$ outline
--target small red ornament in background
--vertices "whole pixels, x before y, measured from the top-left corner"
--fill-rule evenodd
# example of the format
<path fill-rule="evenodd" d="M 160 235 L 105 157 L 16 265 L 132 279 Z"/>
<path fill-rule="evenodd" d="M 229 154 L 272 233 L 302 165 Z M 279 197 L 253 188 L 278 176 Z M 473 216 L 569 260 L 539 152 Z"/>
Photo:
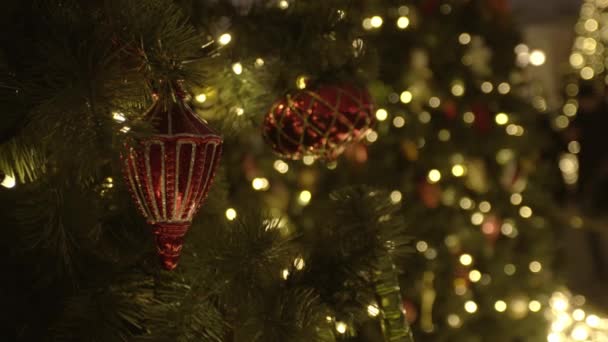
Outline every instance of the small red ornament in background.
<path fill-rule="evenodd" d="M 447 119 L 452 120 L 456 118 L 458 114 L 458 110 L 457 106 L 455 102 L 451 100 L 447 100 L 444 104 L 443 106 L 443 110 L 445 115 Z"/>
<path fill-rule="evenodd" d="M 456 264 L 454 270 L 454 277 L 453 284 L 454 288 L 457 293 L 462 293 L 466 289 L 470 289 L 471 281 L 469 275 L 471 270 L 471 266 L 465 266 L 460 264 Z"/>
<path fill-rule="evenodd" d="M 499 218 L 494 215 L 487 215 L 482 225 L 481 229 L 484 236 L 488 242 L 493 246 L 500 235 L 501 225 Z"/>
<path fill-rule="evenodd" d="M 168 270 L 174 269 L 177 265 L 183 244 L 184 237 L 192 222 L 193 217 L 198 211 L 205 199 L 212 183 L 220 158 L 222 147 L 222 139 L 208 125 L 198 118 L 185 101 L 183 92 L 178 89 L 169 95 L 158 98 L 144 116 L 152 125 L 156 132 L 148 137 L 129 142 L 126 151 L 122 156 L 125 178 L 138 209 L 153 228 L 158 252 L 163 267 Z"/>
<path fill-rule="evenodd" d="M 361 142 L 357 142 L 359 143 L 354 143 L 349 145 L 345 150 L 344 154 L 345 158 L 355 163 L 364 164 L 368 159 L 368 149 L 367 145 Z"/>
<path fill-rule="evenodd" d="M 307 89 L 301 90 L 280 99 L 274 104 L 265 118 L 263 126 L 263 134 L 265 139 L 279 155 L 291 159 L 300 159 L 304 156 L 308 155 L 329 160 L 337 158 L 344 150 L 348 143 L 361 140 L 369 131 L 374 122 L 371 98 L 367 90 L 346 84 L 340 85 L 322 85 L 311 90 Z"/>
<path fill-rule="evenodd" d="M 487 3 L 488 8 L 494 13 L 495 13 L 500 16 L 506 16 L 511 13 L 511 6 L 509 1 L 507 0 L 488 0 Z"/>
<path fill-rule="evenodd" d="M 415 303 L 412 301 L 408 299 L 403 299 L 403 309 L 405 314 L 405 318 L 408 323 L 411 324 L 415 323 L 418 317 L 418 309 Z"/>
<path fill-rule="evenodd" d="M 473 126 L 481 133 L 486 133 L 490 131 L 491 127 L 491 121 L 490 112 L 489 108 L 485 105 L 481 104 L 472 104 L 472 111 L 474 114 L 474 121 Z"/>
<path fill-rule="evenodd" d="M 505 190 L 515 193 L 524 191 L 527 185 L 527 179 L 528 172 L 526 169 L 525 165 L 518 160 L 514 159 L 509 162 L 503 167 L 502 174 L 500 180 L 501 185 L 503 186 Z"/>
<path fill-rule="evenodd" d="M 424 0 L 421 5 L 421 9 L 422 11 L 425 15 L 429 15 L 433 14 L 439 10 L 440 2 L 440 0 Z"/>
<path fill-rule="evenodd" d="M 418 189 L 418 194 L 423 204 L 428 208 L 433 209 L 439 207 L 441 198 L 441 194 L 442 192 L 440 187 L 436 184 L 431 184 L 425 180 L 423 180 L 418 184 L 417 191 Z"/>

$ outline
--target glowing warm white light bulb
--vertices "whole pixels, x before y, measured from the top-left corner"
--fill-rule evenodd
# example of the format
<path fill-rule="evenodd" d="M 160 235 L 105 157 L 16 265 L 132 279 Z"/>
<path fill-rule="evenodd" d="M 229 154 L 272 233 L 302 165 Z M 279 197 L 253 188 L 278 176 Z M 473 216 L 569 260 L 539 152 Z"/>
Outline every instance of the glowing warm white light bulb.
<path fill-rule="evenodd" d="M 454 314 L 449 314 L 447 318 L 448 325 L 450 325 L 450 327 L 455 328 L 461 325 L 461 319 L 458 315 Z"/>
<path fill-rule="evenodd" d="M 305 156 L 302 158 L 302 162 L 306 165 L 310 165 L 309 166 L 313 164 L 315 160 L 316 159 L 312 156 L 308 155 L 309 156 Z"/>
<path fill-rule="evenodd" d="M 473 301 L 467 301 L 464 306 L 466 312 L 471 313 L 471 314 L 476 312 L 478 308 L 477 304 Z"/>
<path fill-rule="evenodd" d="M 528 218 L 532 216 L 532 210 L 531 208 L 527 206 L 524 206 L 520 208 L 519 212 L 520 216 L 524 218 Z"/>
<path fill-rule="evenodd" d="M 471 270 L 473 271 L 469 272 L 469 278 L 471 281 L 471 282 L 475 283 L 481 280 L 482 276 L 481 272 L 477 270 Z"/>
<path fill-rule="evenodd" d="M 289 165 L 285 162 L 281 160 L 276 160 L 273 165 L 276 171 L 282 174 L 283 174 L 287 173 L 289 169 Z"/>
<path fill-rule="evenodd" d="M 572 331 L 571 335 L 574 340 L 577 341 L 584 341 L 588 339 L 589 335 L 589 329 L 585 326 L 582 324 L 578 324 Z"/>
<path fill-rule="evenodd" d="M 571 66 L 578 69 L 579 68 L 581 68 L 584 64 L 585 60 L 582 54 L 577 52 L 570 54 L 569 61 Z"/>
<path fill-rule="evenodd" d="M 470 34 L 466 33 L 461 33 L 458 38 L 460 44 L 465 45 L 470 43 L 471 42 L 471 38 Z"/>
<path fill-rule="evenodd" d="M 429 106 L 431 106 L 433 108 L 438 108 L 440 106 L 441 102 L 441 100 L 437 97 L 431 97 L 429 100 Z"/>
<path fill-rule="evenodd" d="M 585 321 L 590 327 L 596 328 L 599 327 L 601 323 L 601 319 L 596 315 L 588 315 Z"/>
<path fill-rule="evenodd" d="M 296 81 L 296 85 L 298 89 L 305 89 L 307 86 L 308 77 L 306 76 L 300 75 L 302 76 L 297 77 Z"/>
<path fill-rule="evenodd" d="M 514 205 L 519 205 L 522 203 L 523 199 L 522 195 L 518 193 L 515 193 L 510 196 L 510 202 Z"/>
<path fill-rule="evenodd" d="M 336 325 L 336 331 L 341 334 L 345 334 L 347 330 L 347 325 L 343 322 L 336 322 L 335 327 Z"/>
<path fill-rule="evenodd" d="M 123 113 L 119 112 L 113 112 L 112 115 L 113 119 L 117 122 L 123 123 L 122 122 L 126 121 L 126 118 Z"/>
<path fill-rule="evenodd" d="M 232 69 L 235 74 L 237 75 L 241 75 L 243 71 L 243 69 L 242 64 L 237 62 L 232 65 Z"/>
<path fill-rule="evenodd" d="M 598 29 L 599 25 L 598 21 L 594 19 L 587 19 L 584 24 L 584 27 L 587 31 L 592 32 L 596 31 Z"/>
<path fill-rule="evenodd" d="M 395 116 L 393 120 L 393 124 L 396 128 L 400 128 L 404 126 L 405 124 L 405 119 L 401 116 Z"/>
<path fill-rule="evenodd" d="M 398 18 L 397 23 L 397 27 L 401 29 L 405 29 L 409 26 L 410 22 L 409 18 L 405 16 L 402 16 Z"/>
<path fill-rule="evenodd" d="M 547 337 L 547 342 L 561 342 L 563 341 L 561 335 L 557 333 L 551 332 Z"/>
<path fill-rule="evenodd" d="M 510 83 L 502 82 L 504 83 L 500 83 L 498 87 L 498 91 L 499 93 L 504 95 L 509 93 L 511 89 L 511 86 L 508 84 Z"/>
<path fill-rule="evenodd" d="M 471 255 L 469 254 L 463 254 L 459 257 L 459 261 L 462 265 L 467 266 L 471 265 L 473 261 L 473 259 Z"/>
<path fill-rule="evenodd" d="M 285 10 L 283 9 L 287 9 L 289 6 L 289 2 L 285 0 L 281 0 L 279 3 L 279 8 Z"/>
<path fill-rule="evenodd" d="M 474 205 L 472 200 L 471 199 L 467 197 L 464 197 L 460 199 L 459 204 L 461 208 L 467 210 L 472 208 L 473 206 Z"/>
<path fill-rule="evenodd" d="M 493 84 L 490 82 L 486 81 L 481 84 L 481 88 L 482 92 L 487 93 L 488 93 L 492 92 L 493 88 Z"/>
<path fill-rule="evenodd" d="M 443 142 L 449 141 L 451 137 L 451 134 L 449 130 L 445 129 L 441 129 L 438 133 L 438 139 Z"/>
<path fill-rule="evenodd" d="M 552 297 L 550 301 L 550 304 L 552 308 L 558 311 L 564 311 L 568 310 L 569 306 L 569 303 L 564 295 L 560 293 L 555 293 Z"/>
<path fill-rule="evenodd" d="M 0 184 L 1 185 L 6 188 L 12 188 L 16 186 L 16 180 L 14 176 L 7 174 L 4 177 L 4 178 Z"/>
<path fill-rule="evenodd" d="M 499 312 L 503 312 L 506 311 L 507 307 L 507 303 L 502 300 L 499 300 L 495 302 L 494 306 L 495 310 Z"/>
<path fill-rule="evenodd" d="M 200 103 L 204 103 L 207 99 L 207 98 L 206 94 L 200 93 L 202 94 L 199 94 L 195 96 L 195 100 Z"/>
<path fill-rule="evenodd" d="M 480 225 L 482 224 L 484 219 L 484 215 L 483 214 L 479 212 L 476 212 L 472 214 L 471 219 L 471 223 L 475 225 Z"/>
<path fill-rule="evenodd" d="M 529 52 L 529 48 L 526 44 L 520 43 L 522 44 L 518 44 L 514 49 L 514 52 L 517 54 L 525 53 Z"/>
<path fill-rule="evenodd" d="M 531 300 L 528 306 L 530 311 L 533 312 L 539 312 L 541 308 L 542 307 L 540 302 L 536 300 Z"/>
<path fill-rule="evenodd" d="M 440 171 L 436 169 L 431 169 L 433 170 L 430 170 L 427 177 L 430 182 L 432 183 L 436 183 L 440 181 L 441 179 L 441 175 Z"/>
<path fill-rule="evenodd" d="M 595 74 L 594 70 L 590 67 L 587 66 L 587 67 L 582 68 L 580 72 L 581 77 L 585 80 L 589 80 L 593 78 L 594 78 Z"/>
<path fill-rule="evenodd" d="M 394 191 L 392 191 L 390 195 L 391 202 L 395 204 L 399 203 L 402 199 L 402 194 L 400 191 L 396 190 Z"/>
<path fill-rule="evenodd" d="M 297 257 L 294 261 L 294 266 L 297 270 L 301 270 L 304 269 L 305 265 L 305 262 L 303 258 L 301 257 Z"/>
<path fill-rule="evenodd" d="M 381 108 L 377 110 L 375 115 L 377 120 L 380 121 L 385 121 L 388 117 L 388 113 L 385 109 Z"/>
<path fill-rule="evenodd" d="M 491 209 L 492 208 L 490 203 L 487 201 L 483 201 L 479 203 L 479 210 L 483 213 L 488 213 Z"/>
<path fill-rule="evenodd" d="M 370 20 L 371 26 L 374 28 L 378 28 L 382 26 L 383 22 L 383 21 L 382 17 L 378 16 L 373 16 Z"/>
<path fill-rule="evenodd" d="M 370 18 L 366 18 L 362 20 L 362 25 L 365 30 L 369 30 L 372 29 L 371 19 Z"/>
<path fill-rule="evenodd" d="M 262 177 L 258 177 L 253 179 L 252 184 L 253 189 L 259 191 L 267 190 L 269 187 L 269 183 L 268 179 Z"/>
<path fill-rule="evenodd" d="M 470 112 L 465 112 L 463 115 L 463 121 L 466 123 L 470 124 L 474 122 L 475 121 L 475 117 L 474 113 Z"/>
<path fill-rule="evenodd" d="M 424 241 L 419 241 L 416 243 L 416 247 L 417 251 L 421 252 L 422 253 L 426 252 L 428 249 L 428 243 Z"/>
<path fill-rule="evenodd" d="M 464 166 L 460 164 L 457 164 L 452 167 L 452 174 L 456 177 L 461 177 L 465 174 L 465 170 Z"/>
<path fill-rule="evenodd" d="M 226 210 L 225 214 L 226 218 L 230 221 L 232 221 L 237 217 L 237 213 L 235 209 L 234 208 L 230 208 Z"/>
<path fill-rule="evenodd" d="M 369 304 L 367 308 L 368 315 L 371 317 L 376 317 L 380 314 L 380 310 L 378 306 L 375 304 Z"/>
<path fill-rule="evenodd" d="M 403 91 L 400 96 L 400 101 L 405 104 L 409 103 L 411 102 L 413 98 L 413 94 L 409 91 Z"/>
<path fill-rule="evenodd" d="M 530 54 L 529 59 L 530 63 L 535 66 L 539 66 L 543 65 L 546 61 L 546 56 L 544 52 L 540 50 L 533 50 Z"/>
<path fill-rule="evenodd" d="M 464 95 L 465 89 L 463 85 L 459 83 L 455 83 L 457 84 L 452 85 L 451 90 L 452 94 L 459 97 Z"/>
<path fill-rule="evenodd" d="M 536 273 L 540 272 L 542 269 L 542 265 L 540 262 L 536 261 L 532 261 L 529 265 L 529 268 L 531 272 Z"/>
<path fill-rule="evenodd" d="M 282 269 L 281 275 L 284 280 L 287 280 L 290 274 L 289 270 L 288 269 L 284 269 L 283 271 Z"/>
<path fill-rule="evenodd" d="M 370 131 L 366 136 L 366 140 L 371 143 L 376 142 L 378 138 L 378 133 L 375 131 Z"/>
<path fill-rule="evenodd" d="M 577 321 L 583 321 L 585 318 L 586 314 L 584 310 L 580 309 L 577 309 L 572 312 L 572 318 Z"/>
<path fill-rule="evenodd" d="M 495 117 L 495 122 L 499 125 L 504 125 L 508 123 L 509 119 L 508 115 L 504 113 L 498 113 Z"/>
<path fill-rule="evenodd" d="M 230 43 L 232 39 L 232 37 L 229 33 L 225 33 L 219 36 L 218 41 L 221 45 L 226 45 Z"/>
<path fill-rule="evenodd" d="M 312 197 L 312 195 L 310 191 L 306 190 L 302 191 L 301 191 L 298 197 L 298 203 L 301 205 L 306 205 L 311 201 Z"/>

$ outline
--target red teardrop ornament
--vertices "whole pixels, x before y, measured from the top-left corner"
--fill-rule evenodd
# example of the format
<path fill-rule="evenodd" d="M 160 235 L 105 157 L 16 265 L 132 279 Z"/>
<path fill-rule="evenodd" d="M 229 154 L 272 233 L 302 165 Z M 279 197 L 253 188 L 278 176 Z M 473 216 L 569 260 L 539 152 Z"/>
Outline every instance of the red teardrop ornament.
<path fill-rule="evenodd" d="M 158 98 L 146 114 L 146 119 L 150 121 L 156 133 L 148 137 L 130 141 L 122 158 L 125 178 L 137 207 L 153 229 L 159 256 L 163 267 L 168 270 L 174 269 L 177 265 L 186 233 L 191 225 L 193 218 L 206 198 L 219 163 L 222 149 L 222 138 L 195 114 L 182 97 L 178 95 L 170 99 Z"/>

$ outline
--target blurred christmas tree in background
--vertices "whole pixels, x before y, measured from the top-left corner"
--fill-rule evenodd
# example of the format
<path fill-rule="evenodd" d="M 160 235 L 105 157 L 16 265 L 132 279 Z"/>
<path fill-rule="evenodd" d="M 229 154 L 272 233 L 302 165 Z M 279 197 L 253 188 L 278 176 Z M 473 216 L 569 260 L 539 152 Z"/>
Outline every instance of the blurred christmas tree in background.
<path fill-rule="evenodd" d="M 5 340 L 28 341 L 415 341 L 606 341 L 606 320 L 583 312 L 584 300 L 565 291 L 559 270 L 560 235 L 568 226 L 555 200 L 562 182 L 557 162 L 560 147 L 551 128 L 565 128 L 578 102 L 569 100 L 555 120 L 546 114 L 547 107 L 526 70 L 544 63 L 546 55 L 521 43 L 505 0 L 249 1 L 159 0 L 29 1 L 7 1 L 3 15 L 0 91 L 5 117 L 0 126 L 0 170 L 4 176 L 0 196 L 4 234 L 0 247 L 5 275 L 0 291 L 5 308 L 0 316 Z M 577 61 L 586 51 L 573 53 L 571 61 L 586 80 L 588 67 Z M 572 150 L 559 165 L 568 184 L 564 161 L 578 153 Z M 568 95 L 577 95 L 568 84 Z"/>

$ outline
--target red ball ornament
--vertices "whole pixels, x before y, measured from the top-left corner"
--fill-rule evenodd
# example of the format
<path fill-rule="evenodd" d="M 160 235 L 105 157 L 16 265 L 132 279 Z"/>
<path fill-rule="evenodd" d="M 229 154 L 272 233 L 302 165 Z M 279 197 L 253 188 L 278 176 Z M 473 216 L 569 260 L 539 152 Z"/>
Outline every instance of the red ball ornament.
<path fill-rule="evenodd" d="M 263 133 L 265 139 L 279 155 L 291 159 L 299 159 L 307 155 L 332 160 L 336 158 L 342 153 L 349 142 L 361 140 L 373 125 L 372 102 L 368 91 L 351 85 L 323 85 L 313 90 L 301 90 L 280 99 L 274 104 L 264 120 Z"/>
<path fill-rule="evenodd" d="M 125 178 L 138 209 L 153 228 L 158 252 L 163 267 L 169 271 L 177 266 L 185 235 L 191 225 L 193 217 L 198 211 L 205 199 L 212 183 L 220 158 L 222 147 L 222 138 L 195 114 L 185 101 L 183 92 L 179 91 L 175 94 L 157 99 L 145 115 L 157 133 L 147 137 L 130 141 L 125 152 L 122 156 Z"/>

